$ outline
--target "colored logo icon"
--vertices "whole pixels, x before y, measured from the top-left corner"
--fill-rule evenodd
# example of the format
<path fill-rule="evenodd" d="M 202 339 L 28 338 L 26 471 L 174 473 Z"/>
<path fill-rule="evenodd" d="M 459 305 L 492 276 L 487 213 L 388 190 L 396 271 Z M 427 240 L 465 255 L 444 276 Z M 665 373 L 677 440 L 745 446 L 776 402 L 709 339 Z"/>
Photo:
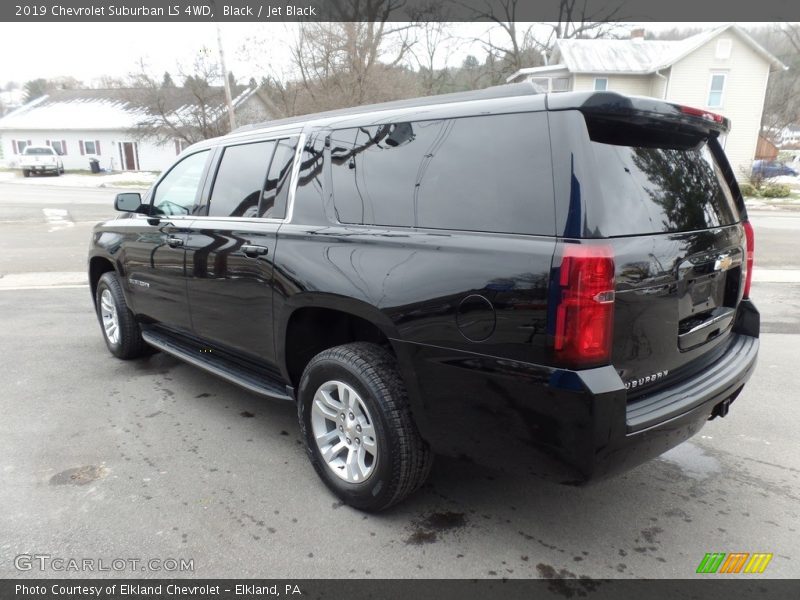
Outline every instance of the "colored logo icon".
<path fill-rule="evenodd" d="M 764 572 L 773 557 L 773 553 L 706 553 L 704 557 L 697 568 L 696 572 L 704 574 L 738 574 L 742 573 L 749 574 L 756 574 Z"/>

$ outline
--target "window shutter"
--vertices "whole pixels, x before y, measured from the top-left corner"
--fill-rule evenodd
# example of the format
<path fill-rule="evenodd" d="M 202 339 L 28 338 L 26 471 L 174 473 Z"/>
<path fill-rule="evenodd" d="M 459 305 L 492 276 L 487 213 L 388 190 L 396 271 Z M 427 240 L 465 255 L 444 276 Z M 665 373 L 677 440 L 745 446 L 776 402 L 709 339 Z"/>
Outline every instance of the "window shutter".
<path fill-rule="evenodd" d="M 180 154 L 180 149 L 179 140 L 175 138 L 174 143 L 175 147 L 175 151 L 176 155 Z"/>
<path fill-rule="evenodd" d="M 85 153 L 84 143 L 83 140 L 81 140 L 79 141 L 80 153 L 82 155 L 86 154 Z"/>
<path fill-rule="evenodd" d="M 48 138 L 48 140 L 46 140 L 46 144 L 47 146 L 51 146 L 51 142 Z"/>
<path fill-rule="evenodd" d="M 96 140 L 95 143 L 95 147 L 96 155 L 101 155 L 100 143 L 99 140 Z"/>
<path fill-rule="evenodd" d="M 66 141 L 64 140 L 61 141 L 62 147 L 62 155 L 66 156 L 67 154 L 67 150 Z"/>
<path fill-rule="evenodd" d="M 32 145 L 32 141 L 31 140 L 27 140 L 27 146 L 31 146 Z"/>
<path fill-rule="evenodd" d="M 14 155 L 19 153 L 18 150 L 17 142 L 16 140 L 12 140 L 12 145 Z"/>

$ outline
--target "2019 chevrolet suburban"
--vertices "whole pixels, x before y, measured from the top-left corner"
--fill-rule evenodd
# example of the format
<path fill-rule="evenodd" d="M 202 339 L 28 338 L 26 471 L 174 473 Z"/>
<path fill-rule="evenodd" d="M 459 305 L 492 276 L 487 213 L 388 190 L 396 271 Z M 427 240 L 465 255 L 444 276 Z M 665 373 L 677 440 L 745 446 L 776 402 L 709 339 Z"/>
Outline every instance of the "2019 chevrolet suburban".
<path fill-rule="evenodd" d="M 722 116 L 650 98 L 628 97 L 610 92 L 540 94 L 527 83 L 472 92 L 388 103 L 278 121 L 196 144 L 185 151 L 145 195 L 119 194 L 115 206 L 123 215 L 95 226 L 89 259 L 90 288 L 107 347 L 117 358 L 134 359 L 154 347 L 265 396 L 295 403 L 310 461 L 326 485 L 345 502 L 367 511 L 384 509 L 421 487 L 436 452 L 495 465 L 520 464 L 561 482 L 580 483 L 630 468 L 688 439 L 710 418 L 724 416 L 755 368 L 760 316 L 749 297 L 755 243 L 741 195 L 720 143 L 730 124 Z"/>

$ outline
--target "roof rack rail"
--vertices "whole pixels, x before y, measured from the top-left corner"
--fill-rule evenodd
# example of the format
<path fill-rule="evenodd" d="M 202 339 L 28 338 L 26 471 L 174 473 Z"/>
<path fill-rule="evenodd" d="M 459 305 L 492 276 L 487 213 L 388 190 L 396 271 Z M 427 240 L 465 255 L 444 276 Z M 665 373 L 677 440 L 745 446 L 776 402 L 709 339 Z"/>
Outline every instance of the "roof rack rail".
<path fill-rule="evenodd" d="M 294 124 L 319 119 L 353 115 L 373 111 L 390 110 L 414 107 L 511 97 L 542 94 L 546 91 L 533 82 L 526 81 L 518 83 L 498 85 L 478 90 L 451 93 L 413 98 L 359 106 L 291 117 L 242 126 L 236 129 L 231 133 L 240 133 L 268 127 Z"/>

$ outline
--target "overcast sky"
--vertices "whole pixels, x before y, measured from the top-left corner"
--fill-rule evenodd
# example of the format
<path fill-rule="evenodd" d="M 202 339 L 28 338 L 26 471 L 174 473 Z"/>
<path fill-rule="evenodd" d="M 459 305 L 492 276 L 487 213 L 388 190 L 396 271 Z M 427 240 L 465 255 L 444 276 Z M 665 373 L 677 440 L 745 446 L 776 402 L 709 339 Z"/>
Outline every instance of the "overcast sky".
<path fill-rule="evenodd" d="M 105 75 L 123 77 L 137 70 L 138 61 L 143 58 L 153 74 L 169 71 L 176 76 L 179 62 L 189 66 L 197 51 L 204 45 L 216 51 L 216 26 L 209 23 L 0 23 L 0 56 L 4 57 L 0 67 L 0 87 L 9 81 L 23 82 L 41 77 L 71 76 L 86 83 Z M 258 79 L 269 74 L 280 76 L 288 71 L 290 60 L 288 46 L 296 31 L 297 23 L 221 23 L 228 67 L 242 83 L 253 76 Z M 460 38 L 453 43 L 448 60 L 450 65 L 459 65 L 467 54 L 473 53 L 482 60 L 486 53 L 479 44 L 467 42 L 473 37 L 488 37 L 489 23 L 458 23 L 453 26 L 455 35 Z M 679 26 L 714 26 L 718 23 L 654 23 L 645 26 L 653 30 Z M 496 40 L 503 40 L 502 35 L 496 32 L 490 35 Z"/>

